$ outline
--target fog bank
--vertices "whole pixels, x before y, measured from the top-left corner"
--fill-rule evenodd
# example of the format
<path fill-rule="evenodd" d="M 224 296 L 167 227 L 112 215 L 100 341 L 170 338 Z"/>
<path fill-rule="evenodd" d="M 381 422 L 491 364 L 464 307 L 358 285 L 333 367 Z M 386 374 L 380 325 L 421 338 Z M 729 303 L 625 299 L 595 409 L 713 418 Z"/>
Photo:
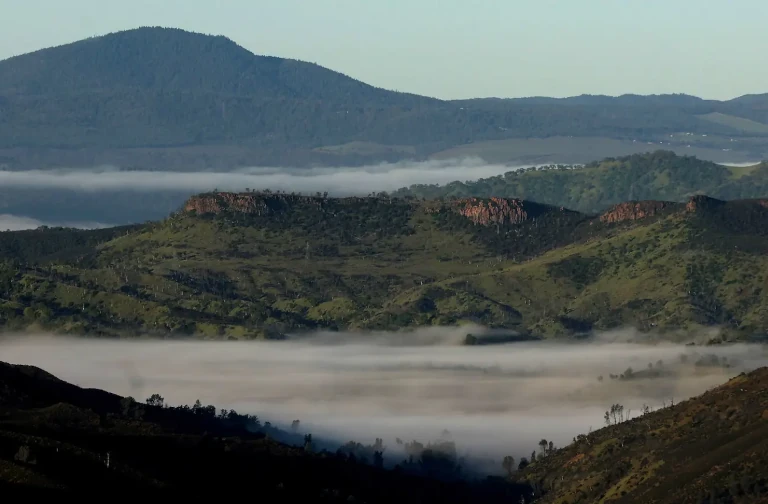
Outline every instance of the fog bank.
<path fill-rule="evenodd" d="M 84 229 L 93 229 L 110 227 L 109 224 L 94 222 L 58 222 L 44 221 L 29 217 L 7 214 L 0 214 L 0 232 L 7 231 L 16 231 L 34 229 L 42 226 L 55 227 L 64 227 Z"/>
<path fill-rule="evenodd" d="M 444 428 L 450 431 L 461 452 L 497 457 L 512 453 L 517 457 L 530 454 L 542 437 L 562 446 L 578 434 L 602 427 L 604 411 L 615 402 L 638 414 L 644 403 L 653 407 L 697 395 L 743 371 L 767 365 L 768 355 L 762 347 L 747 344 L 693 348 L 669 343 L 650 345 L 595 341 L 565 344 L 545 342 L 469 347 L 457 345 L 452 335 L 441 338 L 432 331 L 417 332 L 409 344 L 380 332 L 370 343 L 359 337 L 335 340 L 323 335 L 279 342 L 231 342 L 109 341 L 46 337 L 0 340 L 0 360 L 38 366 L 63 379 L 85 387 L 95 387 L 142 400 L 156 392 L 172 404 L 191 404 L 195 401 L 255 414 L 280 426 L 300 418 L 302 430 L 344 441 L 372 442 L 378 436 L 392 449 L 396 438 L 426 442 L 437 438 Z M 650 365 L 662 371 L 659 377 L 625 380 L 609 378 L 631 367 L 637 376 Z M 692 365 L 708 354 L 726 359 L 730 368 Z"/>
<path fill-rule="evenodd" d="M 123 190 L 148 191 L 186 191 L 193 193 L 214 190 L 241 191 L 247 188 L 279 190 L 310 193 L 326 191 L 333 195 L 347 195 L 366 194 L 372 191 L 391 191 L 413 184 L 442 184 L 458 180 L 472 180 L 496 175 L 528 166 L 509 166 L 501 164 L 489 164 L 478 158 L 416 162 L 385 163 L 361 167 L 313 168 L 245 168 L 221 172 L 138 171 L 106 167 L 87 169 L 71 169 L 12 171 L 0 171 L 0 187 L 51 188 L 87 191 Z"/>

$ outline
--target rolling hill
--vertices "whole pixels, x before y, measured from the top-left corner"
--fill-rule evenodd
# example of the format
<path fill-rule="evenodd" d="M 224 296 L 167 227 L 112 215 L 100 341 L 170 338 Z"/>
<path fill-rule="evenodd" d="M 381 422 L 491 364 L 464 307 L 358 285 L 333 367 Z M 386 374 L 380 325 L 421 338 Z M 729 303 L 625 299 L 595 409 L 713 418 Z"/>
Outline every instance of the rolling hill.
<path fill-rule="evenodd" d="M 768 482 L 765 440 L 768 414 L 768 369 L 762 368 L 747 374 L 743 374 L 702 395 L 669 407 L 643 414 L 577 438 L 573 444 L 550 453 L 524 469 L 519 477 L 536 485 L 540 503 L 679 503 L 704 504 L 765 502 Z"/>
<path fill-rule="evenodd" d="M 320 329 L 343 330 L 391 330 L 430 325 L 474 324 L 506 331 L 510 337 L 567 337 L 620 327 L 634 327 L 642 331 L 685 335 L 703 327 L 719 327 L 727 338 L 760 339 L 768 328 L 763 290 L 768 266 L 768 204 L 762 199 L 724 201 L 699 195 L 684 202 L 634 201 L 621 203 L 597 215 L 524 200 L 497 198 L 464 198 L 422 201 L 379 194 L 365 199 L 250 192 L 202 194 L 189 199 L 182 210 L 161 222 L 95 231 L 53 229 L 0 233 L 0 320 L 5 330 L 45 330 L 89 335 L 227 338 L 281 338 L 290 333 Z"/>
<path fill-rule="evenodd" d="M 619 155 L 639 152 L 633 142 L 663 144 L 681 153 L 699 148 L 694 154 L 722 161 L 768 158 L 768 116 L 761 95 L 724 102 L 703 100 L 681 95 L 510 99 L 485 99 L 446 101 L 376 88 L 315 64 L 276 57 L 256 55 L 223 36 L 210 36 L 171 28 L 143 27 L 40 50 L 0 61 L 0 166 L 11 169 L 111 165 L 132 168 L 180 170 L 198 163 L 202 153 L 215 154 L 209 164 L 231 168 L 250 165 L 292 166 L 358 164 L 385 160 L 424 159 L 451 148 L 486 141 L 512 139 L 552 139 L 552 143 L 506 149 L 503 161 L 510 162 L 528 158 L 549 159 L 561 136 L 583 139 L 582 145 L 560 161 L 581 162 L 584 155 L 609 139 L 624 140 Z"/>

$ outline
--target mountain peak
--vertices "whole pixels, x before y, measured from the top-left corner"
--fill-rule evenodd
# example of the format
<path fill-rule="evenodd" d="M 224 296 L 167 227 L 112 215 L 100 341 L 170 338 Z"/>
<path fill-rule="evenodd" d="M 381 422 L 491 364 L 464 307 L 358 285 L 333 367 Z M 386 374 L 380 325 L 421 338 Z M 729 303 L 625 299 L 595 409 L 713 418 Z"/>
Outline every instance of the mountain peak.
<path fill-rule="evenodd" d="M 14 57 L 0 62 L 0 94 L 19 95 L 77 95 L 99 93 L 156 93 L 166 94 L 193 93 L 194 107 L 206 102 L 206 97 L 215 95 L 219 102 L 208 104 L 210 115 L 221 114 L 219 100 L 228 97 L 241 97 L 256 101 L 282 99 L 341 102 L 345 104 L 387 105 L 414 102 L 438 102 L 434 100 L 380 89 L 315 64 L 272 56 L 256 55 L 224 36 L 203 34 L 175 28 L 142 27 L 91 38 Z M 138 96 L 136 100 L 153 100 L 152 96 Z"/>

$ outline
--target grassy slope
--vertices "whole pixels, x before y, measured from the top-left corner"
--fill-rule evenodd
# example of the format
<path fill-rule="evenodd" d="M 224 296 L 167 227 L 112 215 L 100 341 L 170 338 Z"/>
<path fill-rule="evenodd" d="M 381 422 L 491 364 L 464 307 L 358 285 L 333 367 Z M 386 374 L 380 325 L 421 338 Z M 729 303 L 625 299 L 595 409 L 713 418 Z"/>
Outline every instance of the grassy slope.
<path fill-rule="evenodd" d="M 754 202 L 733 202 L 689 214 L 681 206 L 655 217 L 607 225 L 595 218 L 548 209 L 536 219 L 500 228 L 477 225 L 449 211 L 429 212 L 438 203 L 362 198 L 348 208 L 336 201 L 310 197 L 289 205 L 285 214 L 256 218 L 224 213 L 214 218 L 181 213 L 164 221 L 104 238 L 95 252 L 53 260 L 46 256 L 37 263 L 16 257 L 0 270 L 0 316 L 6 329 L 44 328 L 73 333 L 189 335 L 212 338 L 274 337 L 290 331 L 316 328 L 383 329 L 473 322 L 548 337 L 627 326 L 648 330 L 684 330 L 716 325 L 739 337 L 751 337 L 768 329 L 765 297 L 761 295 L 768 269 L 764 232 L 768 209 Z M 4 240 L 24 235 L 5 233 Z M 317 205 L 326 205 L 330 210 L 316 211 Z"/>
<path fill-rule="evenodd" d="M 546 495 L 538 502 L 563 504 L 592 503 L 702 503 L 765 502 L 768 486 L 766 433 L 768 413 L 768 369 L 763 368 L 746 375 L 737 376 L 725 384 L 703 395 L 622 423 L 595 431 L 529 466 L 519 477 L 535 483 Z"/>

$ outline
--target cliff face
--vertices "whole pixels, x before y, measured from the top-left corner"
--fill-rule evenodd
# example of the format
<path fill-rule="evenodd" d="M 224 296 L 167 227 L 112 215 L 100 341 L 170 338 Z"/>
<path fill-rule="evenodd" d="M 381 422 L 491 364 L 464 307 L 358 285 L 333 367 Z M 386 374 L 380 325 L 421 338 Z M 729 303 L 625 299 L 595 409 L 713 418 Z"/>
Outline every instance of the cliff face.
<path fill-rule="evenodd" d="M 195 212 L 200 215 L 207 214 L 218 214 L 225 211 L 232 211 L 250 214 L 260 214 L 268 211 L 268 207 L 264 197 L 256 194 L 240 193 L 215 193 L 213 194 L 204 194 L 191 197 L 185 204 L 184 209 L 185 212 Z"/>
<path fill-rule="evenodd" d="M 695 195 L 690 198 L 686 205 L 686 211 L 690 213 L 696 212 L 699 210 L 704 210 L 713 209 L 725 205 L 725 201 L 720 200 L 703 195 Z"/>
<path fill-rule="evenodd" d="M 663 201 L 641 201 L 639 202 L 626 202 L 615 205 L 612 208 L 600 215 L 599 220 L 605 223 L 617 223 L 627 221 L 632 221 L 654 216 L 665 210 L 675 208 L 679 204 Z"/>
<path fill-rule="evenodd" d="M 453 202 L 452 210 L 467 218 L 476 224 L 486 226 L 498 224 L 519 224 L 547 211 L 549 207 L 516 199 L 509 199 L 493 197 L 488 199 L 472 198 L 459 199 Z M 565 210 L 560 207 L 560 211 Z"/>
<path fill-rule="evenodd" d="M 434 213 L 446 210 L 465 217 L 475 224 L 483 226 L 504 225 L 516 225 L 538 217 L 555 213 L 572 215 L 579 214 L 560 207 L 555 207 L 522 200 L 493 197 L 489 198 L 466 198 L 447 201 L 441 200 L 410 202 L 398 199 L 362 197 L 333 198 L 277 193 L 238 193 L 218 192 L 198 195 L 188 199 L 183 208 L 183 212 L 194 212 L 199 215 L 212 214 L 219 214 L 227 212 L 255 215 L 268 215 L 285 212 L 300 207 L 306 209 L 317 209 L 333 213 L 337 210 L 367 208 L 372 205 L 401 206 L 405 205 L 410 207 L 419 206 L 427 213 Z"/>

